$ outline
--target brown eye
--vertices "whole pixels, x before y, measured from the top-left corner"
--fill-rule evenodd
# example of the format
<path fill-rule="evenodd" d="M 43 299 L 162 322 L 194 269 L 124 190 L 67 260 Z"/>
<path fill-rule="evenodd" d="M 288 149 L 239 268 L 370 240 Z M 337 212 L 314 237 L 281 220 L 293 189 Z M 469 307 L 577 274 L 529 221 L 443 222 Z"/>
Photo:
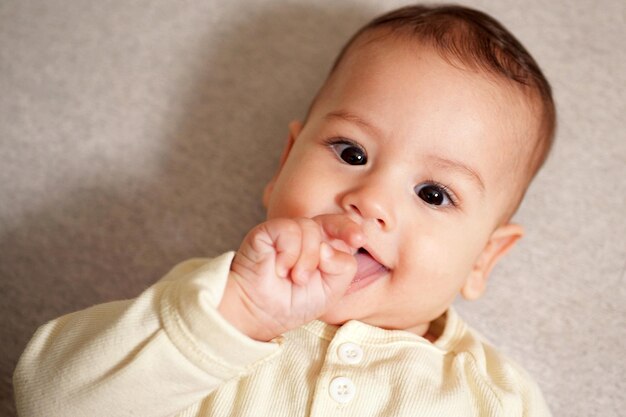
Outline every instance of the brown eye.
<path fill-rule="evenodd" d="M 365 165 L 367 162 L 367 156 L 364 150 L 359 146 L 346 140 L 342 140 L 329 144 L 338 157 L 346 163 L 350 165 Z"/>
<path fill-rule="evenodd" d="M 452 205 L 452 199 L 443 187 L 433 184 L 421 184 L 415 187 L 416 194 L 424 201 L 429 205 L 438 206 L 445 206 Z"/>
<path fill-rule="evenodd" d="M 341 159 L 349 164 L 354 165 L 363 165 L 367 162 L 367 158 L 365 154 L 359 148 L 353 147 L 349 147 L 342 151 L 340 155 Z"/>

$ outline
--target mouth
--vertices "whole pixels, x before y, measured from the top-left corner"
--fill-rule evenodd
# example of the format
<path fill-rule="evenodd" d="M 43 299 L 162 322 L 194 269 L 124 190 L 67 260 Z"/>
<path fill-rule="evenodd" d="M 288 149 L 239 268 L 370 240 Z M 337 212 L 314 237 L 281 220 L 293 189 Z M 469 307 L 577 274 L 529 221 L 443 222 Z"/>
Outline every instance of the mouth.
<path fill-rule="evenodd" d="M 359 248 L 354 255 L 357 262 L 357 271 L 351 283 L 347 293 L 350 293 L 362 288 L 372 283 L 386 274 L 390 269 L 383 264 L 365 248 Z"/>

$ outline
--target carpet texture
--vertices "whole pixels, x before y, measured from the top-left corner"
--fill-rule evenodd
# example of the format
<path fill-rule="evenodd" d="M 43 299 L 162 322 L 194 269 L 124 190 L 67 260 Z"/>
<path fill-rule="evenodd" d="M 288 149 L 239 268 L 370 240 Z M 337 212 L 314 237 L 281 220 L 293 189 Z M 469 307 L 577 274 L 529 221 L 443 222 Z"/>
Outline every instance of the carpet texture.
<path fill-rule="evenodd" d="M 217 1 L 105 0 L 94 2 L 47 0 L 5 0 L 0 3 L 0 269 L 0 415 L 14 415 L 11 376 L 19 355 L 38 326 L 55 317 L 100 302 L 136 296 L 177 262 L 190 257 L 215 255 L 236 247 L 248 229 L 263 219 L 261 188 L 271 176 L 291 119 L 301 118 L 340 46 L 357 27 L 381 12 L 407 3 L 402 1 L 258 0 Z M 526 237 L 495 270 L 487 294 L 477 302 L 456 304 L 465 319 L 528 369 L 540 384 L 555 416 L 621 416 L 626 405 L 626 362 L 623 356 L 626 336 L 626 123 L 626 48 L 626 4 L 622 0 L 550 2 L 535 0 L 483 0 L 464 3 L 489 12 L 510 28 L 535 56 L 552 84 L 559 112 L 559 130 L 553 154 L 532 186 L 515 220 L 526 227 Z"/>

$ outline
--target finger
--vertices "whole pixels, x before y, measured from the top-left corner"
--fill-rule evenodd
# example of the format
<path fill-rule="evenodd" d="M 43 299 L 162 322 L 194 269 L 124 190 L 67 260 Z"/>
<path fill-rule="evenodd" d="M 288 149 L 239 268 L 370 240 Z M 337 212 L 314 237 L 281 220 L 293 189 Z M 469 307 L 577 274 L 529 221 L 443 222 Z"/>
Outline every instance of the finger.
<path fill-rule="evenodd" d="M 287 278 L 291 269 L 293 268 L 297 261 L 301 250 L 302 236 L 301 228 L 294 220 L 288 219 L 279 219 L 266 222 L 262 226 L 268 235 L 273 244 L 276 255 L 275 267 L 277 276 Z"/>
<path fill-rule="evenodd" d="M 345 242 L 349 247 L 354 248 L 362 247 L 365 243 L 366 237 L 363 231 L 362 226 L 352 220 L 348 216 L 341 214 L 332 214 L 330 215 L 323 215 L 315 217 L 314 220 L 320 224 L 327 237 L 330 239 L 336 239 Z M 335 248 L 348 252 L 350 251 L 343 248 L 337 247 Z"/>
<path fill-rule="evenodd" d="M 302 218 L 296 220 L 300 227 L 302 240 L 298 259 L 291 273 L 292 278 L 298 285 L 305 285 L 310 275 L 318 268 L 320 251 L 320 245 L 322 241 L 322 231 L 319 225 L 311 219 Z"/>
<path fill-rule="evenodd" d="M 319 268 L 322 274 L 322 277 L 334 296 L 340 296 L 346 291 L 355 275 L 357 270 L 357 264 L 355 258 L 351 255 L 343 251 L 334 249 L 328 243 L 324 242 L 320 245 L 320 261 Z"/>

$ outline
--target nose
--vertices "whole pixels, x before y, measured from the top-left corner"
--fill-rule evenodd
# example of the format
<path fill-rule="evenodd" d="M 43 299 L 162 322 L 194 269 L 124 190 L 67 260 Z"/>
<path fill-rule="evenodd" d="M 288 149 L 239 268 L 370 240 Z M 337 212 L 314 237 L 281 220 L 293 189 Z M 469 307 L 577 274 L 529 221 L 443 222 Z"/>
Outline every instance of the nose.
<path fill-rule="evenodd" d="M 356 216 L 360 221 L 370 221 L 374 220 L 381 229 L 386 230 L 392 230 L 395 226 L 395 219 L 394 202 L 389 187 L 382 184 L 375 184 L 370 182 L 356 186 L 341 196 L 341 206 L 346 213 L 352 216 Z"/>

